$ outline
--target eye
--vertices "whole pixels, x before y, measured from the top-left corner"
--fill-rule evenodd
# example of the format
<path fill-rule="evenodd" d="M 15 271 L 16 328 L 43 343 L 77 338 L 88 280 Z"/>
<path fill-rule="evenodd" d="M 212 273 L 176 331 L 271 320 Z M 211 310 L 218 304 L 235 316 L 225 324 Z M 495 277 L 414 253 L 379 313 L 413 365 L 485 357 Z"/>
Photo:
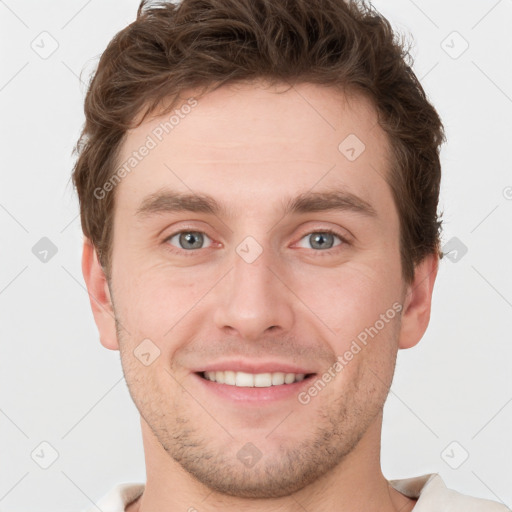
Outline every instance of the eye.
<path fill-rule="evenodd" d="M 299 243 L 299 247 L 318 249 L 322 251 L 330 249 L 339 245 L 343 242 L 344 243 L 348 243 L 342 235 L 335 232 L 331 230 L 325 230 L 321 231 L 317 231 L 310 233 L 303 237 Z M 301 245 L 302 240 L 306 240 L 306 243 L 310 243 L 311 247 Z M 339 243 L 335 243 L 336 237 L 339 241 Z"/>
<path fill-rule="evenodd" d="M 184 250 L 191 250 L 204 248 L 203 245 L 205 238 L 211 242 L 211 239 L 205 234 L 201 232 L 197 231 L 181 231 L 177 233 L 168 237 L 165 241 L 178 248 Z"/>

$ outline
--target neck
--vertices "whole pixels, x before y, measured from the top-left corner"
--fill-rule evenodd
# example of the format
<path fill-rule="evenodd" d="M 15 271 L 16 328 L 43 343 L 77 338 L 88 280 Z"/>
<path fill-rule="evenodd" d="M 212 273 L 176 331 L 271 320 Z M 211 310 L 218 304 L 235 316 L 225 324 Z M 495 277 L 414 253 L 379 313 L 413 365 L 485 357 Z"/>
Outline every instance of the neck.
<path fill-rule="evenodd" d="M 316 512 L 364 510 L 368 512 L 408 512 L 412 510 L 416 501 L 406 497 L 391 487 L 381 472 L 380 463 L 380 441 L 382 418 L 381 413 L 366 432 L 352 452 L 346 456 L 338 466 L 318 480 L 291 495 L 273 499 L 260 499 L 254 500 L 224 495 L 212 491 L 189 474 L 167 454 L 142 418 L 141 421 L 146 462 L 147 480 L 143 495 L 126 509 L 126 512 L 148 512 L 156 510 L 173 510 L 212 512 L 221 509 L 225 512 L 238 512 L 242 510 L 250 512 L 291 512 L 300 509 Z"/>

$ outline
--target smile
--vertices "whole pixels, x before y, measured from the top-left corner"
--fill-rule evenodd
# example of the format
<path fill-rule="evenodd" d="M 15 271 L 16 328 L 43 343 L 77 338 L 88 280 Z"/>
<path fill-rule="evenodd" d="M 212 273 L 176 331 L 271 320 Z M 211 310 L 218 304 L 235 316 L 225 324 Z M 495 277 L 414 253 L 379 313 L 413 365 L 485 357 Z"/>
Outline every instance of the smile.
<path fill-rule="evenodd" d="M 208 371 L 199 373 L 200 376 L 210 381 L 237 387 L 268 387 L 292 384 L 303 380 L 313 374 L 275 372 L 271 373 L 253 373 L 230 371 Z"/>

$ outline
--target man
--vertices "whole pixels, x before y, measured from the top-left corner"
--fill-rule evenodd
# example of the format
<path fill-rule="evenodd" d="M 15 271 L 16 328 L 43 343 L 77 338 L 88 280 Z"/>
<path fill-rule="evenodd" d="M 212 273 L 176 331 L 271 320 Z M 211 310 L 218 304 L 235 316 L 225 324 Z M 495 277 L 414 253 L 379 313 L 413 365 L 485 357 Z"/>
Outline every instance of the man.
<path fill-rule="evenodd" d="M 439 148 L 444 139 L 442 123 L 410 68 L 388 22 L 367 5 L 336 0 L 184 0 L 179 4 L 140 5 L 136 21 L 116 35 L 102 56 L 85 101 L 86 120 L 73 177 L 79 196 L 84 235 L 83 271 L 102 345 L 119 352 L 131 396 L 140 412 L 147 471 L 147 484 L 119 484 L 97 504 L 102 511 L 343 511 L 501 511 L 507 508 L 494 502 L 468 497 L 446 488 L 437 473 L 388 482 L 380 468 L 381 413 L 393 378 L 397 351 L 417 345 L 427 328 L 440 251 L 437 210 L 440 178 Z"/>

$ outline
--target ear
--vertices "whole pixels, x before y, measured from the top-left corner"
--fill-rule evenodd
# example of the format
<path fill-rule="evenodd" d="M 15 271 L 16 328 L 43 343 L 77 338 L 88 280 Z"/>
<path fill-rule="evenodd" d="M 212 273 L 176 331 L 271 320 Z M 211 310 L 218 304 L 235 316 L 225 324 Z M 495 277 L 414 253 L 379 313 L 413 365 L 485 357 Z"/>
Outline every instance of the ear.
<path fill-rule="evenodd" d="M 90 240 L 86 237 L 84 241 L 82 259 L 82 270 L 89 296 L 92 311 L 100 336 L 100 341 L 105 348 L 112 350 L 119 350 L 119 348 L 116 331 L 114 312 L 107 280 L 102 267 L 98 259 L 96 250 Z"/>
<path fill-rule="evenodd" d="M 410 348 L 416 345 L 423 336 L 429 324 L 431 307 L 431 302 L 433 289 L 438 270 L 439 258 L 437 254 L 429 254 L 419 263 L 415 266 L 415 275 L 412 283 L 407 286 L 404 300 L 402 316 L 402 322 L 399 340 L 399 349 L 405 349 Z"/>

